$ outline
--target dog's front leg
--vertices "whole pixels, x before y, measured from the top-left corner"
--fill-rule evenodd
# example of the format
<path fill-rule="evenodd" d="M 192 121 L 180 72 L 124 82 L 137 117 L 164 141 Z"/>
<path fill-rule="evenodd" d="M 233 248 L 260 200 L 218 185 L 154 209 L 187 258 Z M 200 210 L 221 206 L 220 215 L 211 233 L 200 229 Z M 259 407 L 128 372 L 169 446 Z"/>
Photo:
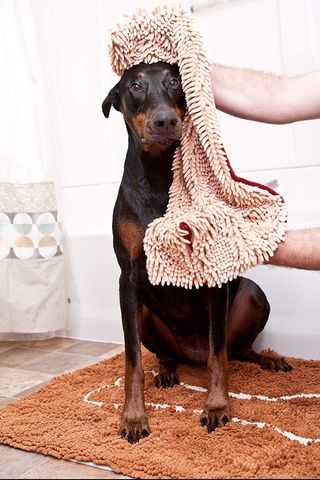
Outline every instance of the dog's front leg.
<path fill-rule="evenodd" d="M 126 273 L 122 272 L 120 279 L 120 302 L 125 342 L 125 404 L 123 412 L 119 431 L 121 438 L 125 439 L 131 443 L 138 442 L 140 439 L 149 435 L 150 429 L 144 403 L 144 372 L 142 367 L 140 342 L 141 334 L 142 308 L 142 302 L 140 296 L 138 278 L 138 273 L 134 270 Z"/>
<path fill-rule="evenodd" d="M 210 372 L 210 377 L 208 395 L 200 420 L 202 426 L 206 426 L 209 434 L 217 427 L 220 427 L 226 424 L 230 419 L 230 414 L 228 394 L 228 367 L 226 337 L 226 329 L 228 309 L 228 285 L 224 284 L 221 289 L 215 288 L 208 288 L 208 295 L 209 329 L 209 352 L 207 364 Z"/>

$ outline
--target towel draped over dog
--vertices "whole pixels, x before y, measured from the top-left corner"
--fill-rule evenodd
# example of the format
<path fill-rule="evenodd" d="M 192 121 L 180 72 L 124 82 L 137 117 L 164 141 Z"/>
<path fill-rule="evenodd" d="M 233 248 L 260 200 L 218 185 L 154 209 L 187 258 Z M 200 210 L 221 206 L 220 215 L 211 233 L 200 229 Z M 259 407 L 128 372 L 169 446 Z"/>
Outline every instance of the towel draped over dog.
<path fill-rule="evenodd" d="M 282 197 L 268 187 L 237 177 L 232 169 L 223 147 L 211 83 L 212 65 L 207 56 L 200 36 L 189 13 L 177 4 L 167 4 L 156 8 L 150 13 L 142 9 L 136 10 L 133 15 L 117 25 L 112 33 L 109 49 L 113 69 L 119 76 L 131 67 L 140 63 L 154 63 L 160 61 L 178 65 L 186 101 L 186 113 L 183 121 L 181 142 L 175 153 L 173 161 L 173 180 L 169 193 L 169 200 L 166 213 L 149 224 L 144 237 L 144 246 L 148 276 L 152 284 L 172 285 L 190 288 L 205 285 L 213 287 L 233 279 L 246 270 L 269 259 L 283 239 L 286 231 L 287 209 Z"/>

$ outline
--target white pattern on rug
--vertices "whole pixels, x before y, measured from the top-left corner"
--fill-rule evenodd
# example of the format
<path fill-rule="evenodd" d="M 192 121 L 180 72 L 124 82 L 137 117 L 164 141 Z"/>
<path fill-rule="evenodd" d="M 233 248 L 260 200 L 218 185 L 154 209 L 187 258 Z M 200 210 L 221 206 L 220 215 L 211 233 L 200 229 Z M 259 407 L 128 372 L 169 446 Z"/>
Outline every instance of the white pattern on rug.
<path fill-rule="evenodd" d="M 231 421 L 245 425 L 254 425 L 259 428 L 263 428 L 267 427 L 272 429 L 284 436 L 290 440 L 297 441 L 304 445 L 308 445 L 312 443 L 320 443 L 320 438 L 308 438 L 295 435 L 294 433 L 283 430 L 276 426 L 265 422 L 253 422 L 233 417 Z M 320 398 L 320 394 L 308 394 L 304 393 L 291 395 L 286 395 L 278 397 L 269 397 L 261 395 L 254 395 L 243 393 L 237 393 L 229 392 L 229 396 L 233 398 L 244 400 L 258 399 L 258 400 L 271 402 L 284 401 L 289 401 L 298 398 Z M 83 402 L 100 407 L 105 403 L 90 400 L 90 398 L 93 394 L 98 393 L 105 388 L 121 387 L 121 376 L 114 383 L 102 386 L 92 390 L 83 396 Z M 203 410 L 197 409 L 186 409 L 181 406 L 173 406 L 168 404 L 154 403 L 146 402 L 146 406 L 149 406 L 155 409 L 171 409 L 176 412 L 180 412 L 201 414 Z M 207 388 L 186 384 L 181 381 L 179 385 L 187 389 L 202 392 L 207 392 Z M 150 373 L 155 377 L 158 373 L 153 370 L 145 373 Z M 114 402 L 113 407 L 117 410 L 120 406 L 120 404 Z"/>

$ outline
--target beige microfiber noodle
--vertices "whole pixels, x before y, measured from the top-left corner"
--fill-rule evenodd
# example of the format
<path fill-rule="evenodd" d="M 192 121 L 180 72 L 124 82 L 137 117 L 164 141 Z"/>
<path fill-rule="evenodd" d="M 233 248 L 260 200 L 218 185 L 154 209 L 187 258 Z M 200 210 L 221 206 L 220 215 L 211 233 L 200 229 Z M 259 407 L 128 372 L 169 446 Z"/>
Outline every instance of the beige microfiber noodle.
<path fill-rule="evenodd" d="M 319 388 L 320 362 L 289 359 L 295 370 L 291 373 L 264 371 L 256 365 L 230 361 L 229 390 L 233 420 L 224 427 L 208 435 L 207 430 L 199 425 L 200 412 L 206 399 L 209 380 L 207 367 L 179 365 L 178 371 L 182 384 L 169 389 L 155 388 L 152 370 L 158 371 L 158 362 L 155 356 L 143 349 L 143 363 L 145 371 L 145 398 L 152 432 L 150 436 L 133 445 L 119 438 L 118 432 L 124 399 L 124 354 L 69 374 L 54 379 L 39 391 L 0 410 L 0 442 L 26 450 L 39 452 L 59 458 L 72 459 L 109 465 L 117 472 L 141 478 L 320 478 L 320 427 L 319 422 L 320 392 Z"/>
<path fill-rule="evenodd" d="M 221 284 L 236 277 L 250 267 L 260 264 L 271 257 L 285 235 L 287 210 L 282 198 L 272 190 L 237 177 L 232 170 L 225 153 L 220 134 L 210 76 L 211 64 L 204 50 L 200 34 L 195 30 L 192 17 L 181 7 L 176 4 L 164 4 L 150 12 L 140 9 L 116 26 L 111 36 L 110 53 L 113 70 L 119 75 L 136 64 L 162 61 L 179 65 L 183 90 L 186 98 L 187 110 L 183 124 L 181 143 L 175 154 L 173 164 L 173 181 L 169 194 L 169 201 L 166 214 L 149 225 L 144 238 L 144 247 L 147 258 L 147 270 L 151 284 L 170 284 L 189 288 L 206 284 L 210 287 Z M 192 232 L 191 246 L 186 237 L 185 223 Z"/>

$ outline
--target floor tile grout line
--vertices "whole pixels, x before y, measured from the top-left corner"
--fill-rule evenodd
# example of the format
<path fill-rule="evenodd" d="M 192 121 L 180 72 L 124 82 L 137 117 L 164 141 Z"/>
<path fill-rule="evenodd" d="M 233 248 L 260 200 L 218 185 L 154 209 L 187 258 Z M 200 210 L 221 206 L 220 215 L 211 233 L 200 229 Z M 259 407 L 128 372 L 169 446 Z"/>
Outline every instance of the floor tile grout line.
<path fill-rule="evenodd" d="M 117 346 L 118 346 L 122 345 L 117 343 L 111 342 L 103 342 L 91 340 L 76 339 L 78 340 L 73 344 L 62 347 L 62 349 L 58 350 L 59 351 L 63 350 L 63 348 L 67 348 L 72 347 L 79 344 L 79 343 L 84 342 L 88 342 L 93 344 L 98 343 L 109 344 L 113 344 Z M 60 338 L 70 338 L 68 337 L 57 337 Z"/>
<path fill-rule="evenodd" d="M 60 352 L 65 348 L 76 345 L 81 342 L 80 341 L 70 345 L 66 345 L 60 348 L 55 349 L 51 348 L 39 348 L 36 346 L 31 346 L 33 345 L 21 347 L 20 348 L 32 349 L 36 349 L 44 351 L 46 351 L 49 353 Z"/>
<path fill-rule="evenodd" d="M 47 349 L 31 345 L 30 346 L 22 345 L 15 345 L 4 351 L 0 353 L 6 353 L 10 350 L 17 348 L 40 351 L 45 352 L 46 354 L 59 352 L 60 353 L 66 353 L 72 355 L 94 356 L 96 355 L 82 354 L 63 351 L 64 348 L 67 348 L 75 346 L 82 342 L 99 343 L 113 344 L 113 342 L 99 342 L 83 340 L 79 340 L 74 343 L 75 344 L 69 345 L 67 345 L 55 350 L 56 349 Z M 115 347 L 109 351 L 111 351 L 114 349 L 119 348 L 124 344 L 120 344 L 114 343 Z M 103 355 L 105 354 L 100 354 Z"/>
<path fill-rule="evenodd" d="M 75 340 L 75 342 L 69 345 L 64 345 L 63 347 L 59 347 L 56 349 L 52 349 L 40 348 L 36 345 L 21 345 L 21 344 L 30 342 L 26 340 L 22 340 L 20 341 L 18 340 L 13 341 L 18 343 L 7 348 L 10 350 L 14 348 L 19 348 L 34 349 L 51 352 L 58 351 L 59 351 L 70 346 L 76 345 L 82 342 L 84 340 L 74 339 L 70 338 L 70 341 L 71 340 Z M 40 342 L 53 340 L 51 339 L 48 339 L 44 340 L 38 340 Z M 60 338 L 65 339 L 63 338 L 68 338 L 70 337 L 53 337 L 53 339 L 56 338 Z M 37 340 L 32 340 L 29 341 L 31 342 L 37 342 Z M 7 350 L 4 350 L 4 351 L 0 353 L 7 352 Z M 0 347 L 1 345 L 1 340 L 0 342 Z M 109 342 L 107 343 L 111 343 L 113 342 Z"/>
<path fill-rule="evenodd" d="M 68 352 L 60 351 L 52 351 L 47 353 L 63 353 L 72 356 L 90 357 L 93 358 L 99 358 L 99 356 L 95 355 L 84 354 Z M 100 354 L 102 355 L 104 355 L 106 354 L 117 348 L 116 346 L 114 349 L 112 349 L 104 354 Z M 31 363 L 34 360 L 31 360 L 30 362 Z M 24 363 L 29 363 L 29 361 L 27 362 Z"/>
<path fill-rule="evenodd" d="M 23 346 L 16 346 L 9 349 L 10 350 L 18 349 L 29 350 L 34 350 L 43 352 L 47 353 L 48 351 L 48 350 L 35 347 L 28 347 L 21 345 Z M 4 350 L 6 351 L 0 352 L 0 356 L 3 353 L 8 353 L 8 350 Z"/>
<path fill-rule="evenodd" d="M 18 477 L 16 478 L 20 479 L 22 478 L 29 473 L 30 473 L 37 468 L 50 460 L 51 457 L 45 457 L 47 458 L 43 458 L 45 459 L 37 465 L 26 471 Z M 28 453 L 27 451 L 26 453 Z M 37 453 L 36 451 L 35 453 Z"/>
<path fill-rule="evenodd" d="M 48 355 L 52 353 L 63 353 L 70 356 L 80 356 L 86 358 L 99 358 L 98 356 L 92 355 L 86 355 L 74 353 L 58 351 L 52 351 L 48 352 Z M 5 367 L 8 368 L 18 369 L 23 365 L 25 365 L 34 361 L 38 360 L 39 359 L 34 359 L 23 363 L 18 366 L 14 367 Z M 39 372 L 36 370 L 34 370 L 35 372 L 42 373 L 47 373 L 45 372 Z M 33 370 L 28 370 L 28 371 L 32 371 Z M 42 356 L 45 357 L 46 355 Z M 41 358 L 43 357 L 38 357 Z M 1 364 L 0 366 L 2 366 Z M 5 366 L 4 364 L 3 366 Z M 24 370 L 23 368 L 22 370 Z"/>
<path fill-rule="evenodd" d="M 5 353 L 6 353 L 11 350 L 17 347 L 15 346 L 11 346 L 13 347 L 10 347 L 7 349 L 0 351 L 0 354 Z"/>

